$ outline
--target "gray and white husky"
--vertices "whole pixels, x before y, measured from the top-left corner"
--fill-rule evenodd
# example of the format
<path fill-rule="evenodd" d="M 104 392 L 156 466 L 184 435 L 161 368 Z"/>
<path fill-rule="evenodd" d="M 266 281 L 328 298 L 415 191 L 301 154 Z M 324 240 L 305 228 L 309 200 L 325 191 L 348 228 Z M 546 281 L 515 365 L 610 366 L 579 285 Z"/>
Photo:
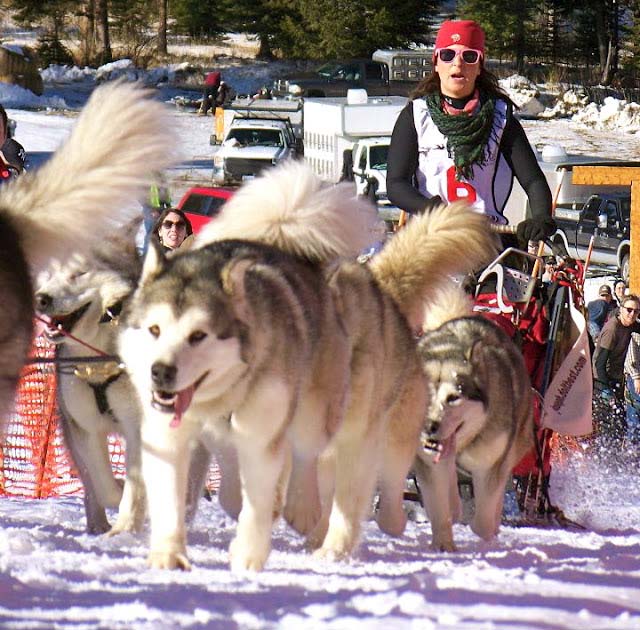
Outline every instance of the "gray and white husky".
<path fill-rule="evenodd" d="M 96 90 L 78 120 L 68 140 L 45 165 L 0 187 L 0 302 L 3 306 L 0 321 L 0 430 L 12 404 L 19 376 L 32 340 L 34 311 L 32 279 L 54 258 L 65 259 L 76 252 L 88 252 L 106 235 L 140 212 L 137 200 L 144 195 L 155 172 L 166 168 L 173 160 L 172 152 L 175 142 L 162 104 L 150 100 L 148 93 L 136 86 L 121 84 L 110 84 Z"/>
<path fill-rule="evenodd" d="M 405 524 L 402 501 L 405 479 L 419 443 L 427 392 L 412 325 L 426 293 L 448 279 L 447 274 L 476 267 L 491 251 L 493 239 L 483 218 L 461 204 L 415 218 L 368 266 L 355 262 L 356 254 L 376 239 L 377 216 L 366 202 L 356 200 L 349 186 L 327 187 L 303 164 L 293 163 L 272 170 L 241 188 L 225 207 L 225 211 L 200 234 L 198 247 L 166 258 L 156 248 L 147 254 L 140 285 L 125 312 L 120 350 L 143 404 L 142 461 L 151 523 L 150 564 L 165 568 L 187 568 L 184 504 L 189 442 L 205 431 L 216 441 L 230 443 L 237 452 L 242 486 L 242 504 L 235 538 L 230 549 L 232 569 L 262 569 L 269 553 L 278 485 L 290 460 L 291 467 L 284 516 L 300 532 L 309 535 L 322 557 L 341 557 L 353 552 L 376 485 L 380 488 L 379 524 L 386 532 L 401 534 Z"/>
<path fill-rule="evenodd" d="M 416 477 L 432 528 L 432 546 L 438 550 L 455 551 L 452 524 L 462 517 L 462 509 L 457 480 L 457 466 L 472 476 L 475 511 L 471 524 L 472 530 L 483 539 L 489 539 L 497 534 L 501 518 L 505 488 L 513 467 L 533 445 L 533 405 L 531 384 L 521 351 L 500 327 L 484 318 L 471 312 L 471 302 L 458 287 L 450 286 L 436 295 L 427 311 L 424 327 L 426 331 L 419 343 L 419 350 L 429 385 L 430 395 L 425 417 L 423 440 L 430 447 L 440 446 L 441 451 L 436 457 L 431 449 L 419 449 L 415 467 Z"/>
<path fill-rule="evenodd" d="M 43 330 L 45 337 L 57 346 L 57 399 L 65 443 L 79 472 L 84 489 L 84 499 L 88 532 L 116 534 L 125 531 L 140 531 L 146 512 L 145 492 L 141 474 L 141 450 L 140 437 L 141 409 L 136 391 L 116 354 L 119 314 L 137 285 L 142 266 L 134 244 L 139 220 L 124 226 L 118 234 L 109 238 L 94 251 L 92 256 L 76 255 L 64 263 L 55 260 L 36 280 L 35 302 L 38 315 L 46 325 Z M 189 479 L 188 505 L 190 517 L 194 514 L 209 462 L 209 454 L 197 443 Z M 126 439 L 126 474 L 124 485 L 113 476 L 108 449 L 108 434 L 119 434 Z M 110 529 L 105 509 L 118 507 L 117 520 Z M 233 470 L 227 470 L 226 484 L 230 483 Z"/>

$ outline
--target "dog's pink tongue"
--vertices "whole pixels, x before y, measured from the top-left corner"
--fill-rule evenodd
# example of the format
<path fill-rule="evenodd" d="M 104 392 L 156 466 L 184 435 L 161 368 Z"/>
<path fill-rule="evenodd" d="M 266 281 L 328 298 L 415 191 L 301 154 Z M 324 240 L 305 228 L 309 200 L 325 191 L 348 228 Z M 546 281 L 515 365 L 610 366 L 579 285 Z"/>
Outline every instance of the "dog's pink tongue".
<path fill-rule="evenodd" d="M 190 386 L 178 392 L 175 405 L 175 412 L 170 425 L 171 428 L 176 428 L 180 426 L 183 414 L 186 411 L 190 404 L 194 393 L 194 387 Z"/>
<path fill-rule="evenodd" d="M 46 315 L 43 315 L 35 318 L 34 327 L 34 335 L 37 337 L 43 334 L 47 329 L 52 328 L 52 321 L 50 317 Z"/>

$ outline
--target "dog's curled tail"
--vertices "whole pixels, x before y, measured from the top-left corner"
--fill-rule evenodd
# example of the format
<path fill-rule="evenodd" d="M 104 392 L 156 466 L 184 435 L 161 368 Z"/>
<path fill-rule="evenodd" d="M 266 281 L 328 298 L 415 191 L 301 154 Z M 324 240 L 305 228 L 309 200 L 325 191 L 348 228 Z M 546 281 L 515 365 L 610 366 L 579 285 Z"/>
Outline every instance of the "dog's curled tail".
<path fill-rule="evenodd" d="M 452 281 L 448 284 L 439 286 L 428 296 L 424 306 L 424 315 L 422 323 L 422 331 L 426 332 L 434 330 L 450 320 L 470 316 L 473 314 L 473 300 L 471 296 L 465 292 L 461 283 Z"/>
<path fill-rule="evenodd" d="M 195 241 L 198 247 L 223 239 L 241 239 L 261 242 L 316 262 L 321 262 L 340 257 L 353 257 L 384 237 L 384 225 L 378 220 L 376 208 L 364 199 L 356 197 L 354 183 L 345 183 L 332 186 L 326 184 L 302 161 L 291 160 L 265 172 L 260 176 L 244 184 L 225 205 L 220 215 L 203 229 Z"/>
<path fill-rule="evenodd" d="M 379 284 L 396 302 L 411 324 L 417 326 L 422 324 L 424 305 L 430 294 L 439 287 L 452 282 L 451 275 L 466 273 L 489 261 L 495 256 L 497 249 L 496 236 L 491 232 L 489 222 L 485 216 L 472 210 L 467 203 L 457 202 L 447 206 L 442 206 L 430 212 L 413 217 L 406 225 L 388 241 L 382 251 L 371 260 L 371 269 Z"/>
<path fill-rule="evenodd" d="M 105 236 L 141 212 L 140 201 L 145 198 L 154 174 L 175 162 L 176 137 L 170 126 L 165 106 L 150 99 L 151 92 L 133 84 L 114 82 L 96 89 L 78 119 L 68 139 L 46 164 L 37 170 L 26 174 L 0 189 L 0 213 L 11 222 L 19 234 L 24 252 L 33 271 L 37 272 L 52 258 L 66 259 L 72 252 L 87 252 Z"/>

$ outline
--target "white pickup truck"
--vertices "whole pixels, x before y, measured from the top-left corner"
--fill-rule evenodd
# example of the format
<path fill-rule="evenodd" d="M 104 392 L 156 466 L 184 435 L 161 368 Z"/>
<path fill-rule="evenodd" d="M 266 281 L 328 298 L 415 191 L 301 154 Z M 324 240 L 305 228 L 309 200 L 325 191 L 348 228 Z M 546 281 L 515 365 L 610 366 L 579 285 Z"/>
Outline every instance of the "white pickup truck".
<path fill-rule="evenodd" d="M 220 146 L 213 159 L 213 171 L 212 176 L 215 183 L 219 185 L 238 184 L 257 175 L 264 169 L 298 156 L 298 143 L 290 122 L 279 118 L 253 117 L 235 116 L 231 122 Z"/>

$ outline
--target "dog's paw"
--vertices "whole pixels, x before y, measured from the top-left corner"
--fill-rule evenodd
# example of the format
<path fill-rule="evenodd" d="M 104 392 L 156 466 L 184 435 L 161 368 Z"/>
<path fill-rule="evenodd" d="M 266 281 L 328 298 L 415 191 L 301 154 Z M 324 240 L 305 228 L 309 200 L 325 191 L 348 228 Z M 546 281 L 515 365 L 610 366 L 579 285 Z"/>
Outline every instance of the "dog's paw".
<path fill-rule="evenodd" d="M 350 554 L 349 552 L 343 550 L 341 551 L 326 547 L 324 545 L 313 552 L 313 557 L 320 560 L 334 562 L 344 560 L 349 558 Z"/>
<path fill-rule="evenodd" d="M 270 551 L 269 547 L 261 549 L 255 546 L 251 547 L 247 545 L 237 537 L 231 543 L 229 550 L 231 570 L 235 572 L 250 571 L 260 571 L 264 566 Z"/>
<path fill-rule="evenodd" d="M 454 542 L 452 537 L 438 537 L 434 536 L 432 540 L 431 547 L 434 551 L 443 552 L 456 552 L 457 548 Z"/>
<path fill-rule="evenodd" d="M 387 534 L 396 537 L 401 535 L 405 529 L 407 521 L 407 515 L 403 509 L 398 510 L 386 509 L 381 509 L 378 513 L 376 518 L 379 528 Z"/>
<path fill-rule="evenodd" d="M 191 570 L 191 565 L 186 555 L 186 549 L 182 552 L 178 551 L 151 551 L 148 556 L 147 561 L 148 565 L 152 568 L 168 570 L 173 570 L 178 569 L 187 571 Z"/>
<path fill-rule="evenodd" d="M 109 531 L 106 533 L 107 537 L 113 537 L 125 532 L 134 533 L 140 533 L 142 530 L 143 518 L 136 518 L 132 516 L 122 517 L 119 515 L 116 521 Z"/>
<path fill-rule="evenodd" d="M 321 516 L 321 508 L 319 500 L 311 501 L 296 500 L 291 503 L 286 503 L 284 511 L 284 517 L 288 524 L 296 531 L 302 535 L 309 535 L 317 525 Z"/>

